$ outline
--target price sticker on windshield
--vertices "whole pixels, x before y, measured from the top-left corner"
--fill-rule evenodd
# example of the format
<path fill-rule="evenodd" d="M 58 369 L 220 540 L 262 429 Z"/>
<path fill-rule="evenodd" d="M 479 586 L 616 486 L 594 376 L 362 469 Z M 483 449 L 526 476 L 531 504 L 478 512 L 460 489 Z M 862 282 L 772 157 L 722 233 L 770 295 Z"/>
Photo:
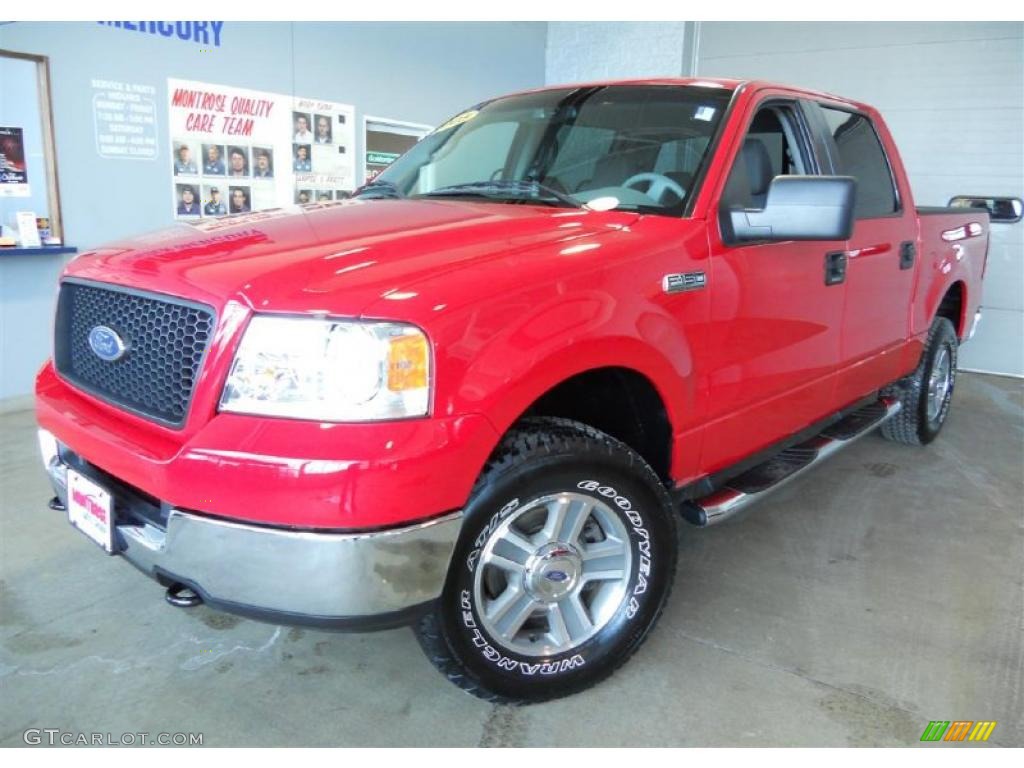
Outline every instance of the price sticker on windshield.
<path fill-rule="evenodd" d="M 445 131 L 460 125 L 469 121 L 476 117 L 479 113 L 479 110 L 469 110 L 454 117 L 438 128 L 437 128 L 435 132 Z"/>

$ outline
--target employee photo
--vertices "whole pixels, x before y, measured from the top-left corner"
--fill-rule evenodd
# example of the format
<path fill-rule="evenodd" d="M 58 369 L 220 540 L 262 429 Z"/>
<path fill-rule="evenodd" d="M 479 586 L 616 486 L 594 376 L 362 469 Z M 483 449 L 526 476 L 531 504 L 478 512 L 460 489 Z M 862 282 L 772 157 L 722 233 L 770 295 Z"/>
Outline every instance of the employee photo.
<path fill-rule="evenodd" d="M 245 186 L 230 186 L 229 191 L 230 198 L 229 209 L 230 213 L 246 213 L 251 211 L 251 200 L 249 187 Z"/>
<path fill-rule="evenodd" d="M 176 187 L 178 201 L 176 211 L 177 215 L 182 216 L 200 216 L 200 203 L 197 197 L 197 190 L 195 186 L 191 184 L 178 184 Z"/>
<path fill-rule="evenodd" d="M 225 175 L 224 152 L 224 146 L 219 144 L 203 144 L 202 148 L 203 158 L 202 172 L 204 176 L 221 176 Z"/>
<path fill-rule="evenodd" d="M 194 155 L 194 146 L 189 142 L 182 141 L 174 143 L 174 161 L 173 165 L 174 175 L 197 175 L 198 173 L 196 161 Z"/>
<path fill-rule="evenodd" d="M 250 175 L 249 164 L 249 148 L 245 146 L 232 145 L 228 147 L 228 170 L 227 175 L 231 177 L 247 177 Z"/>

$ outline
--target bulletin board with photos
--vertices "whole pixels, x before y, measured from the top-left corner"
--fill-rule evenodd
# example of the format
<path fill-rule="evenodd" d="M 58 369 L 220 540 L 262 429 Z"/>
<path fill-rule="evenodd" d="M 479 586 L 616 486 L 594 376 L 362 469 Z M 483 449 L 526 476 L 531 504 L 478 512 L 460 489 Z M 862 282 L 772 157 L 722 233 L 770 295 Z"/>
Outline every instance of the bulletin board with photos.
<path fill-rule="evenodd" d="M 295 203 L 321 202 L 348 198 L 356 185 L 354 146 L 354 109 L 351 105 L 191 81 L 168 79 L 170 145 L 172 149 L 172 201 L 175 218 L 188 220 L 273 209 Z"/>

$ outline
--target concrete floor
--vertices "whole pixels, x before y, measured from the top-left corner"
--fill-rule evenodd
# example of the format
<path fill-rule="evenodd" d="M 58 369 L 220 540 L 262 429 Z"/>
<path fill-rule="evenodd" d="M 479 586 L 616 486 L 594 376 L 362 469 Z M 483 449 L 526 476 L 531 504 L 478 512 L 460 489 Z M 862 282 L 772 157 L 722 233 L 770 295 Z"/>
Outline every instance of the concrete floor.
<path fill-rule="evenodd" d="M 997 720 L 991 744 L 1024 746 L 1024 381 L 964 374 L 943 436 L 926 450 L 901 447 L 871 435 L 768 500 L 738 523 L 704 531 L 684 528 L 678 583 L 658 629 L 637 656 L 607 683 L 568 700 L 526 708 L 495 707 L 450 687 L 428 664 L 408 630 L 353 636 L 271 626 L 211 611 L 175 609 L 164 603 L 162 589 L 121 560 L 106 557 L 46 507 L 47 485 L 38 461 L 31 413 L 0 416 L 0 745 L 19 745 L 25 728 L 93 732 L 203 732 L 205 745 L 913 745 L 930 720 Z"/>

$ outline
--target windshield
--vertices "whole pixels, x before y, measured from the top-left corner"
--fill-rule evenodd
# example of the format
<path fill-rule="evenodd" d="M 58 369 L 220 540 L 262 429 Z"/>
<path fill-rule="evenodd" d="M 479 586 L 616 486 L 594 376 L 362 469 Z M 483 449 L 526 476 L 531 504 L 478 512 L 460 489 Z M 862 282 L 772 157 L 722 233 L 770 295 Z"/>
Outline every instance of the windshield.
<path fill-rule="evenodd" d="M 679 215 L 684 208 L 732 92 L 725 89 L 693 86 L 605 86 L 544 91 L 498 99 L 457 115 L 421 141 L 357 194 L 361 197 L 462 197 L 565 206 L 586 204 L 593 208 L 627 210 Z"/>

